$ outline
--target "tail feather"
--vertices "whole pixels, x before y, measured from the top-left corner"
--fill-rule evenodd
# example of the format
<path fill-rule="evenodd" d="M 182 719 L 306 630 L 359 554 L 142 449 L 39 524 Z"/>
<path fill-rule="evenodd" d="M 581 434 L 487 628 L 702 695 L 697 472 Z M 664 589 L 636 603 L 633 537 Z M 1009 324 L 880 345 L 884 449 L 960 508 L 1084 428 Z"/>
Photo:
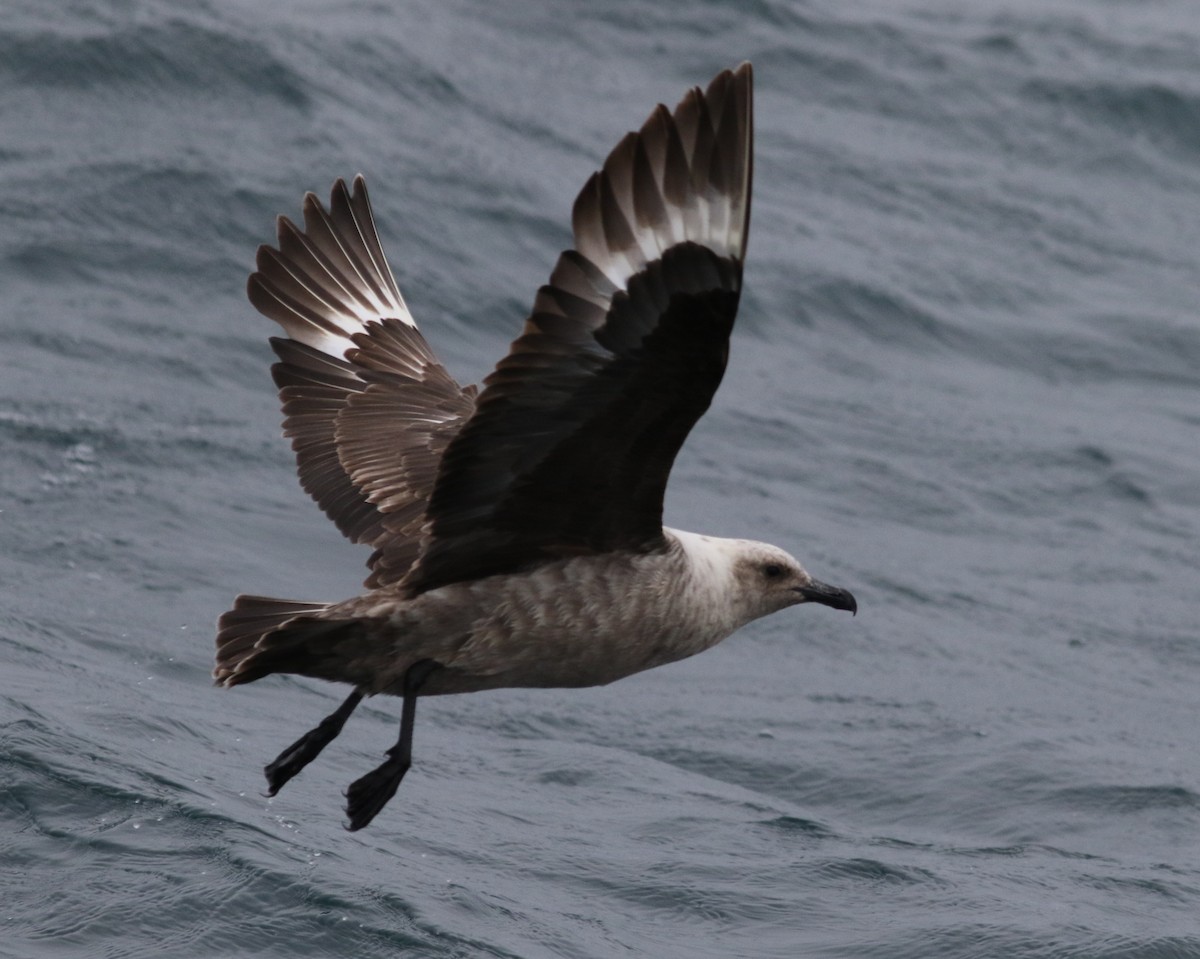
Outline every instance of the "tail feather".
<path fill-rule="evenodd" d="M 233 608 L 219 618 L 216 644 L 216 662 L 213 674 L 216 684 L 228 687 L 251 682 L 273 673 L 286 673 L 358 683 L 358 679 L 346 674 L 344 649 L 338 650 L 347 640 L 365 640 L 364 623 L 360 620 L 329 619 L 319 615 L 330 609 L 329 604 L 294 601 L 260 596 L 242 595 L 237 597 Z"/>

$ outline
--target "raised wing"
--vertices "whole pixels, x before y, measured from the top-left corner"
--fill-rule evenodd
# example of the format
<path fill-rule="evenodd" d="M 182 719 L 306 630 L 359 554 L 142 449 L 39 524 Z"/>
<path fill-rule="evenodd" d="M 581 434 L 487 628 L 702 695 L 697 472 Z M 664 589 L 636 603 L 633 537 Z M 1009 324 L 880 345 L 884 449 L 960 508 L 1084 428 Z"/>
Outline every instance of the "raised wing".
<path fill-rule="evenodd" d="M 573 210 L 575 249 L 564 253 L 536 301 L 523 333 L 486 381 L 475 412 L 447 448 L 431 499 L 424 548 L 405 585 L 413 594 L 452 582 L 521 569 L 554 557 L 626 549 L 652 549 L 662 543 L 661 508 L 669 471 L 683 440 L 707 407 L 723 375 L 739 295 L 748 226 L 752 164 L 752 77 L 750 64 L 719 74 L 704 92 L 693 88 L 672 112 L 660 105 L 637 133 L 626 135 L 580 193 Z"/>
<path fill-rule="evenodd" d="M 278 218 L 279 248 L 259 247 L 257 270 L 249 279 L 248 295 L 255 308 L 281 325 L 289 337 L 270 340 L 280 361 L 272 369 L 285 413 L 284 430 L 295 450 L 302 486 L 351 541 L 376 545 L 368 586 L 401 579 L 416 559 L 422 522 L 442 454 L 452 436 L 474 409 L 475 388 L 461 389 L 437 360 L 418 331 L 398 289 L 378 240 L 365 183 L 360 175 L 350 192 L 340 178 L 334 185 L 328 211 L 312 193 L 305 196 L 303 231 L 285 217 Z"/>

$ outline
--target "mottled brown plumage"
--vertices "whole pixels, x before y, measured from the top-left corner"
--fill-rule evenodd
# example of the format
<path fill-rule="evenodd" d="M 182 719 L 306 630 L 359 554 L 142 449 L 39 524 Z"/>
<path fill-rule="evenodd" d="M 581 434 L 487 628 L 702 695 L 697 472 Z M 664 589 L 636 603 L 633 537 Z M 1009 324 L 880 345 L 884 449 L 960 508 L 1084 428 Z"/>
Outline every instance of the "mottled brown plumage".
<path fill-rule="evenodd" d="M 390 798 L 408 767 L 416 696 L 515 686 L 583 686 L 603 683 L 702 651 L 756 617 L 808 600 L 854 611 L 851 594 L 815 581 L 788 553 L 767 544 L 710 538 L 662 527 L 663 495 L 674 457 L 721 382 L 740 293 L 749 218 L 753 120 L 749 63 L 687 94 L 673 112 L 658 106 L 638 132 L 626 135 L 580 193 L 573 210 L 574 248 L 562 254 L 517 340 L 478 392 L 455 384 L 417 331 L 381 250 L 363 181 L 336 182 L 328 211 L 309 193 L 304 202 L 304 230 L 281 217 L 278 250 L 262 247 L 249 286 L 250 301 L 288 333 L 271 341 L 281 361 L 273 367 L 303 486 L 350 540 L 375 546 L 365 595 L 339 603 L 319 604 L 241 595 L 219 623 L 215 678 L 226 687 L 288 672 L 348 683 L 355 689 L 341 708 L 287 749 L 266 770 L 273 794 L 334 738 L 363 695 L 386 693 L 404 697 L 400 739 L 382 766 L 350 786 L 350 828 L 364 826 Z"/>

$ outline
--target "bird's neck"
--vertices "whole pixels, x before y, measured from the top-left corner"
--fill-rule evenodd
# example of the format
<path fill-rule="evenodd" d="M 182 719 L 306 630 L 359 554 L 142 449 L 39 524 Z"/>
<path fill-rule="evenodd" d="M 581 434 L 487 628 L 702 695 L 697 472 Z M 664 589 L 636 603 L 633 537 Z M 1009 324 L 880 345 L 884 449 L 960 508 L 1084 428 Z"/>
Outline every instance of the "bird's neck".
<path fill-rule="evenodd" d="M 753 618 L 743 614 L 735 586 L 734 561 L 739 541 L 703 535 L 680 530 L 665 529 L 664 533 L 678 550 L 684 569 L 683 579 L 687 584 L 686 601 L 693 616 L 697 617 L 695 625 L 709 640 L 709 646 L 720 641 Z"/>

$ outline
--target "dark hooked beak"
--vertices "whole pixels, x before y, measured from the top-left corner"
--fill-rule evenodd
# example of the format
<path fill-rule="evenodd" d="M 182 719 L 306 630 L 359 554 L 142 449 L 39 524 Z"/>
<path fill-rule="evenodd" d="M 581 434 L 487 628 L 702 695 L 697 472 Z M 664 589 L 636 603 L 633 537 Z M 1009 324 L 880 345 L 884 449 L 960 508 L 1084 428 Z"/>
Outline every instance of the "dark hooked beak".
<path fill-rule="evenodd" d="M 854 597 L 849 591 L 832 586 L 813 579 L 808 586 L 796 587 L 796 591 L 801 595 L 806 602 L 814 602 L 829 606 L 836 609 L 846 610 L 856 615 L 857 609 L 857 603 Z"/>

